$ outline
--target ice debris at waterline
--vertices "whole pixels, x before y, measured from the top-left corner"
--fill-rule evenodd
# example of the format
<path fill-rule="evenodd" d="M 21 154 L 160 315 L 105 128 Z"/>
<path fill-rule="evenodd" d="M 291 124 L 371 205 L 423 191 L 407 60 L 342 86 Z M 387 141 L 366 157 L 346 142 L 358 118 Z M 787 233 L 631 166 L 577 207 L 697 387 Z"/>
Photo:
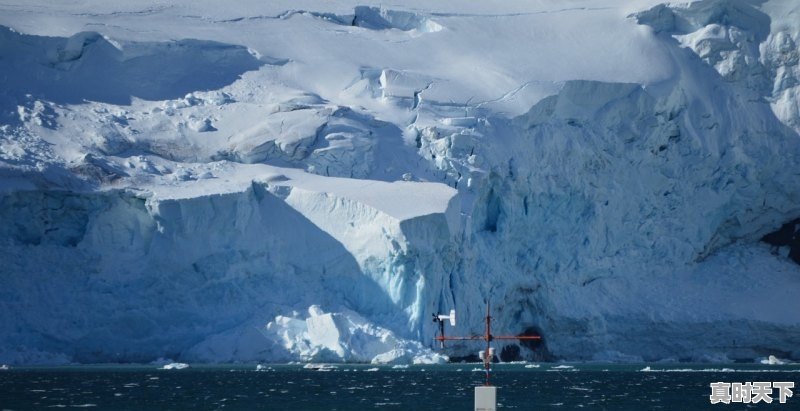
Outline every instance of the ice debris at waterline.
<path fill-rule="evenodd" d="M 180 370 L 185 369 L 190 367 L 190 365 L 185 363 L 180 363 L 174 362 L 176 363 L 171 363 L 163 365 L 160 369 L 167 370 Z"/>
<path fill-rule="evenodd" d="M 758 361 L 762 364 L 773 365 L 782 365 L 789 364 L 792 363 L 788 361 L 783 359 L 777 358 L 777 357 L 773 355 L 769 355 L 767 358 L 763 358 Z"/>
<path fill-rule="evenodd" d="M 794 171 L 800 163 L 800 22 L 797 2 L 704 0 L 680 4 L 660 0 L 474 3 L 413 0 L 389 7 L 372 0 L 337 0 L 303 6 L 283 0 L 220 8 L 215 1 L 61 2 L 9 0 L 0 6 L 0 229 L 0 362 L 13 365 L 124 362 L 149 363 L 163 356 L 187 363 L 316 361 L 439 362 L 445 358 L 429 349 L 436 330 L 430 314 L 458 310 L 458 335 L 480 334 L 484 301 L 503 302 L 494 315 L 495 326 L 512 334 L 538 333 L 544 345 L 508 347 L 504 360 L 691 361 L 752 361 L 774 352 L 792 361 L 800 359 L 799 266 L 793 262 L 796 234 L 770 236 L 800 218 L 800 181 Z M 444 355 L 475 355 L 471 344 L 453 344 Z M 323 314 L 305 314 L 310 306 L 320 306 Z"/>
<path fill-rule="evenodd" d="M 328 364 L 307 363 L 303 366 L 303 370 L 304 369 L 319 371 L 330 371 L 338 369 L 339 367 L 334 365 Z"/>
<path fill-rule="evenodd" d="M 347 311 L 340 313 L 326 313 L 318 306 L 310 306 L 306 317 L 295 312 L 293 317 L 279 316 L 266 326 L 266 333 L 275 335 L 275 339 L 280 341 L 289 358 L 299 357 L 302 361 L 347 362 L 370 362 L 376 364 L 412 363 L 417 364 L 445 363 L 449 357 L 430 350 L 418 342 L 399 339 L 389 330 L 372 324 L 356 313 Z"/>

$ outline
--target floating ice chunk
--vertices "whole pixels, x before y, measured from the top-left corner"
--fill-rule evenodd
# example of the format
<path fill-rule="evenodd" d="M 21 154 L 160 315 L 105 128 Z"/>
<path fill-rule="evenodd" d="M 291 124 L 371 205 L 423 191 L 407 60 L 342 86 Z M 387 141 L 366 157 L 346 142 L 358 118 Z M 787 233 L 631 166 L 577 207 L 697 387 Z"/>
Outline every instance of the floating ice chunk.
<path fill-rule="evenodd" d="M 7 365 L 5 364 L 1 364 L 3 365 L 0 365 L 0 370 L 8 370 L 11 368 Z"/>
<path fill-rule="evenodd" d="M 189 364 L 183 363 L 174 362 L 172 363 L 166 364 L 160 369 L 169 370 L 178 370 L 185 369 L 190 367 Z"/>
<path fill-rule="evenodd" d="M 305 369 L 320 371 L 330 371 L 338 368 L 337 366 L 326 364 L 308 363 L 303 366 L 304 370 Z"/>
<path fill-rule="evenodd" d="M 390 330 L 374 325 L 359 315 L 350 311 L 326 313 L 318 305 L 313 305 L 308 308 L 308 317 L 304 319 L 294 317 L 278 316 L 266 326 L 266 335 L 274 340 L 292 354 L 307 361 L 346 362 L 344 361 L 369 362 L 375 364 L 394 364 L 398 363 L 433 364 L 445 363 L 449 358 L 433 352 L 418 342 L 399 338 Z"/>
<path fill-rule="evenodd" d="M 429 352 L 424 352 L 414 356 L 413 361 L 412 359 L 413 364 L 444 364 L 449 361 L 449 357 L 437 353 Z"/>
<path fill-rule="evenodd" d="M 770 355 L 766 358 L 762 359 L 761 358 L 759 362 L 762 364 L 773 365 L 782 365 L 790 363 L 786 360 L 780 359 L 773 355 Z"/>

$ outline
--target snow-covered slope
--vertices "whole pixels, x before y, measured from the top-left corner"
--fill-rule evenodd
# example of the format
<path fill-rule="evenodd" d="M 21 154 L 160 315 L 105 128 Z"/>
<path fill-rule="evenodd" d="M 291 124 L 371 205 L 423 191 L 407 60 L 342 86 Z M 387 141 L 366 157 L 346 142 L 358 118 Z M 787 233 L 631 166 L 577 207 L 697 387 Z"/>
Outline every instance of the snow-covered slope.
<path fill-rule="evenodd" d="M 760 238 L 800 216 L 800 7 L 790 1 L 705 0 L 673 5 L 650 1 L 499 1 L 472 3 L 412 1 L 398 7 L 346 0 L 320 3 L 240 1 L 223 8 L 207 0 L 189 4 L 143 1 L 121 4 L 83 0 L 69 3 L 25 2 L 0 4 L 0 315 L 0 363 L 193 360 L 198 361 L 311 361 L 438 362 L 444 358 L 428 349 L 436 330 L 429 314 L 456 308 L 460 321 L 453 333 L 480 332 L 485 301 L 491 299 L 498 331 L 543 334 L 545 345 L 520 355 L 569 359 L 719 360 L 764 357 L 800 358 L 800 267 Z M 467 355 L 475 349 L 467 344 L 452 347 L 446 354 Z"/>

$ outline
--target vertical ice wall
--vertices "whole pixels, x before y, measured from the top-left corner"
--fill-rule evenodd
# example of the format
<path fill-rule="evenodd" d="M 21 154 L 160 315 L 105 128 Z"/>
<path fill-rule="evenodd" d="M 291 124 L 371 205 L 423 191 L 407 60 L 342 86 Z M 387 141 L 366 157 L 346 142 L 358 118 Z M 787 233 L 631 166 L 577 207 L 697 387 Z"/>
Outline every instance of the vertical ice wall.
<path fill-rule="evenodd" d="M 163 357 L 224 361 L 258 360 L 290 357 L 262 335 L 263 327 L 275 317 L 318 304 L 329 310 L 349 310 L 365 314 L 374 323 L 390 325 L 403 338 L 419 338 L 422 305 L 429 304 L 422 289 L 441 286 L 437 271 L 416 265 L 443 251 L 435 243 L 458 228 L 447 223 L 448 194 L 430 193 L 443 201 L 441 212 L 428 215 L 394 217 L 364 203 L 343 196 L 280 185 L 254 183 L 243 191 L 183 198 L 142 198 L 133 192 L 117 191 L 83 194 L 63 192 L 17 192 L 3 196 L 3 237 L 2 300 L 3 358 L 8 362 L 60 361 L 57 356 L 83 362 L 124 361 L 150 361 Z M 406 239 L 414 236 L 422 248 Z M 413 190 L 413 183 L 399 189 Z"/>
<path fill-rule="evenodd" d="M 312 52 L 274 49 L 281 36 L 253 43 L 294 58 L 273 58 L 246 47 L 206 41 L 118 42 L 98 33 L 80 33 L 69 38 L 31 36 L 8 30 L 0 33 L 4 54 L 0 67 L 20 81 L 0 92 L 1 117 L 0 309 L 0 362 L 150 361 L 159 357 L 207 361 L 291 360 L 412 361 L 434 337 L 430 314 L 456 307 L 460 320 L 453 333 L 480 332 L 486 301 L 491 298 L 498 332 L 544 334 L 546 347 L 521 355 L 571 359 L 724 360 L 766 356 L 799 357 L 800 327 L 796 316 L 797 266 L 759 238 L 800 216 L 797 125 L 798 31 L 791 2 L 700 1 L 678 6 L 658 6 L 624 19 L 620 10 L 544 10 L 504 15 L 408 12 L 374 7 L 346 7 L 348 12 L 292 11 L 270 17 L 210 19 L 201 34 L 242 40 L 249 33 L 289 29 L 315 53 L 329 44 L 307 34 L 334 30 L 345 48 L 358 46 L 359 53 L 326 50 L 339 63 L 319 68 Z M 594 27 L 612 21 L 621 41 L 599 53 L 578 26 Z M 492 48 L 491 59 L 474 50 L 489 30 L 499 38 L 513 34 L 513 52 Z M 162 81 L 198 67 L 206 74 L 174 88 Z M 605 51 L 619 64 L 657 56 L 656 63 L 614 72 Z M 553 92 L 532 106 L 509 115 L 510 101 Z M 100 66 L 109 67 L 101 89 L 80 94 Z M 387 44 L 408 51 L 449 51 L 427 58 L 386 51 Z M 499 99 L 473 101 L 469 94 L 504 89 Z M 166 77 L 152 75 L 158 61 L 173 62 Z M 474 346 L 453 346 L 450 354 L 472 354 Z M 554 71 L 575 74 L 536 83 Z M 474 70 L 470 58 L 497 64 Z M 515 47 L 524 36 L 538 38 L 527 47 Z M 573 71 L 573 63 L 607 65 Z"/>

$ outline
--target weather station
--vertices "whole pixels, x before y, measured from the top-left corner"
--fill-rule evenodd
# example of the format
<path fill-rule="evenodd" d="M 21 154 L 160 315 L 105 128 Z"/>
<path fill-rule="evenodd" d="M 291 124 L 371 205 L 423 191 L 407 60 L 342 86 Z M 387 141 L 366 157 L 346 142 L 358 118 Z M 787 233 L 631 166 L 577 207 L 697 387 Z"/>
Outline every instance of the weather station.
<path fill-rule="evenodd" d="M 492 346 L 492 341 L 499 340 L 541 340 L 541 336 L 537 335 L 527 336 L 492 335 L 491 326 L 490 304 L 487 302 L 485 321 L 485 329 L 484 334 L 480 335 L 462 336 L 449 336 L 445 334 L 445 322 L 449 322 L 452 327 L 456 325 L 456 311 L 451 309 L 449 315 L 439 314 L 433 314 L 433 321 L 438 323 L 439 333 L 434 339 L 440 343 L 440 348 L 444 349 L 445 341 L 463 341 L 480 340 L 485 341 L 486 345 L 484 350 L 479 351 L 479 358 L 483 361 L 485 374 L 485 384 L 475 387 L 474 396 L 474 411 L 496 411 L 497 407 L 497 387 L 491 384 L 491 365 L 495 352 Z"/>

